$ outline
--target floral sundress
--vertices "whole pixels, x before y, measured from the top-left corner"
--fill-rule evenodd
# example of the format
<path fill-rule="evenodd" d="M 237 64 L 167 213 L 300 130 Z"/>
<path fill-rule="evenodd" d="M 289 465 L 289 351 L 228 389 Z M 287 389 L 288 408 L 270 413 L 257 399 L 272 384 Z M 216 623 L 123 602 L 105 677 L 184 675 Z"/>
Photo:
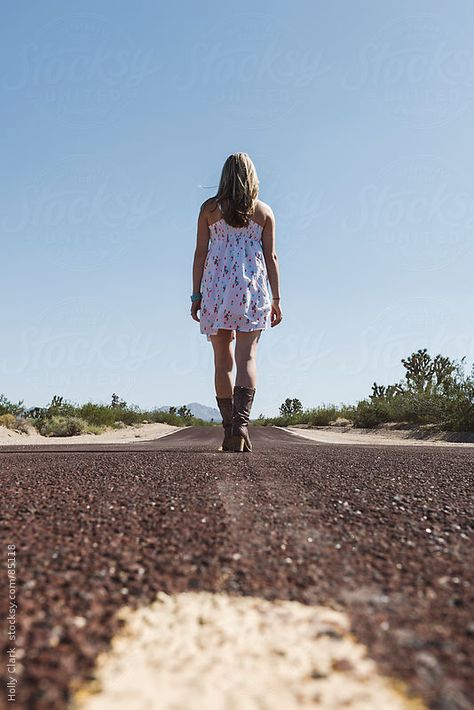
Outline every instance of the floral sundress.
<path fill-rule="evenodd" d="M 246 227 L 236 227 L 228 224 L 222 218 L 210 226 L 210 239 L 201 284 L 200 332 L 206 335 L 208 340 L 221 328 L 239 331 L 265 330 L 271 327 L 271 298 L 267 282 L 268 277 L 261 242 L 263 227 L 252 219 Z"/>

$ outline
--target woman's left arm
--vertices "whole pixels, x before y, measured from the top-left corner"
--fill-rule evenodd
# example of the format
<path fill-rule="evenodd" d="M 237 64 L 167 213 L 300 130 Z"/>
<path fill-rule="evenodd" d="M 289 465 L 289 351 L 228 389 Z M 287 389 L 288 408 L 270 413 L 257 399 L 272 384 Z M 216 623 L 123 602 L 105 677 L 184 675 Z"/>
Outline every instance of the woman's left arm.
<path fill-rule="evenodd" d="M 198 217 L 197 234 L 196 248 L 195 248 L 192 273 L 193 285 L 193 293 L 199 292 L 200 290 L 204 267 L 208 249 L 209 237 L 209 229 L 207 215 L 203 205 L 201 205 L 200 212 Z"/>

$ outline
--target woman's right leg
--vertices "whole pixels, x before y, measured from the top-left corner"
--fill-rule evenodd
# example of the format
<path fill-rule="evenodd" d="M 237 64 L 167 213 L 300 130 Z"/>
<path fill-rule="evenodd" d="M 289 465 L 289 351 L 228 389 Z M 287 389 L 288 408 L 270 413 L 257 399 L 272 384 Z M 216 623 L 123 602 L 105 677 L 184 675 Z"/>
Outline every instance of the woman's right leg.
<path fill-rule="evenodd" d="M 251 410 L 256 389 L 256 360 L 257 344 L 261 335 L 261 330 L 248 332 L 236 331 L 236 342 L 235 353 L 237 369 L 236 380 L 234 391 L 234 399 L 231 447 L 233 451 L 252 451 L 252 445 L 248 430 L 248 426 Z"/>
<path fill-rule="evenodd" d="M 261 335 L 262 330 L 250 331 L 252 332 L 237 331 L 236 336 L 235 357 L 237 370 L 235 384 L 241 387 L 255 388 L 257 375 L 256 366 L 257 344 Z"/>

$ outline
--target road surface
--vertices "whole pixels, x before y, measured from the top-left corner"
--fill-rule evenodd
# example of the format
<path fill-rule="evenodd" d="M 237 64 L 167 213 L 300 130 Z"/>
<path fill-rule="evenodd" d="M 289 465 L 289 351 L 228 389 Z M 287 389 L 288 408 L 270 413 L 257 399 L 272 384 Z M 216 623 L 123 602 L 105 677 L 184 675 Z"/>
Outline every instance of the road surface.
<path fill-rule="evenodd" d="M 0 451 L 0 479 L 3 500 L 0 527 L 6 569 L 6 546 L 15 544 L 17 613 L 16 620 L 17 677 L 16 708 L 66 709 L 71 688 L 87 677 L 99 652 L 105 650 L 119 627 L 115 614 L 125 603 L 134 608 L 152 601 L 158 592 L 207 591 L 326 605 L 349 613 L 354 635 L 365 645 L 383 673 L 401 680 L 430 707 L 440 710 L 467 710 L 474 707 L 474 622 L 472 617 L 474 580 L 473 509 L 474 453 L 469 449 L 425 447 L 318 444 L 273 427 L 250 427 L 254 450 L 250 455 L 217 451 L 223 430 L 212 427 L 190 427 L 157 440 L 130 444 L 4 447 Z M 1 618 L 8 617 L 7 593 L 2 594 Z"/>

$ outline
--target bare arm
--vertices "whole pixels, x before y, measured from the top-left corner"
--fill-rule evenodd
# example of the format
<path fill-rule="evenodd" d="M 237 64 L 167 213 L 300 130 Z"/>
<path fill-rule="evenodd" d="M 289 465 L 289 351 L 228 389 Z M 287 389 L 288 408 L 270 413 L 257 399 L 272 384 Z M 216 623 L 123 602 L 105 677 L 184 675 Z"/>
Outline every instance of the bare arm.
<path fill-rule="evenodd" d="M 267 206 L 269 211 L 262 233 L 262 249 L 266 265 L 268 277 L 272 293 L 272 298 L 280 298 L 280 280 L 278 260 L 275 247 L 275 218 L 273 212 L 269 206 Z"/>
<path fill-rule="evenodd" d="M 193 293 L 199 292 L 200 290 L 204 267 L 208 249 L 209 235 L 209 228 L 206 214 L 202 204 L 198 218 L 197 233 L 197 240 L 194 255 L 192 274 L 193 284 Z"/>

